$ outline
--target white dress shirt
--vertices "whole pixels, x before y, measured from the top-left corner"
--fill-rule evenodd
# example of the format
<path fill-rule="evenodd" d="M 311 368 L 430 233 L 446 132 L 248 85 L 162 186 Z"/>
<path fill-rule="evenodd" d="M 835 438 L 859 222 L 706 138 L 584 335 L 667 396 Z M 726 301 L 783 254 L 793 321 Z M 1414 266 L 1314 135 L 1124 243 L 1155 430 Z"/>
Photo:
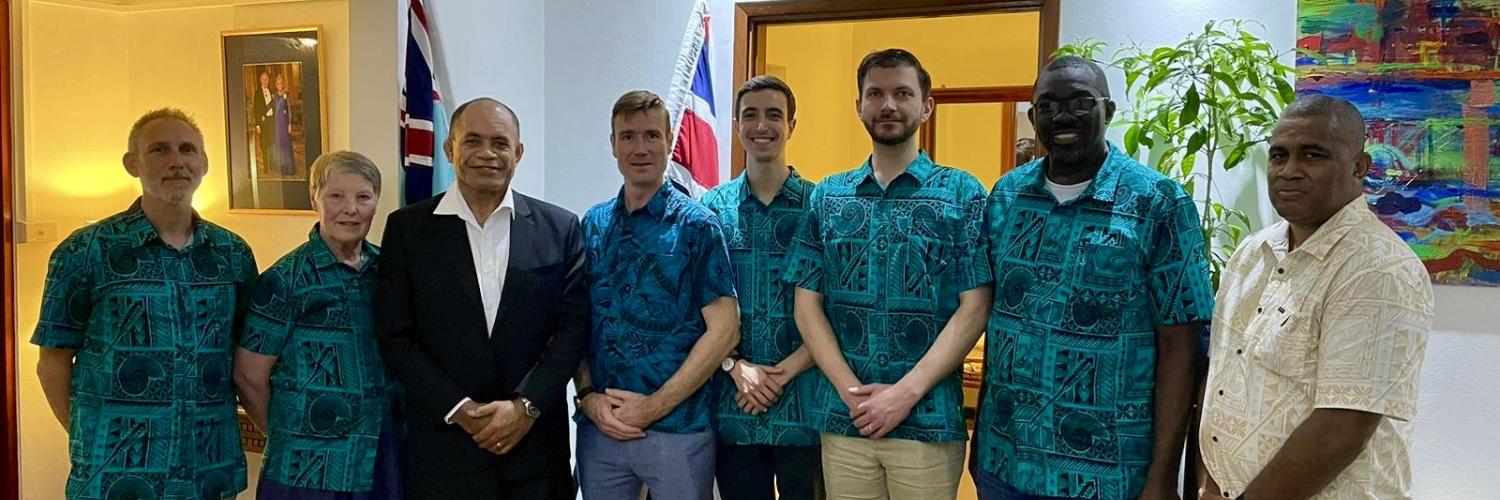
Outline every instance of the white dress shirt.
<path fill-rule="evenodd" d="M 484 225 L 480 225 L 460 190 L 455 185 L 440 201 L 434 211 L 434 215 L 455 215 L 464 221 L 485 315 L 487 336 L 492 334 L 505 280 L 511 246 L 510 230 L 514 212 L 514 197 L 507 193 L 498 207 L 487 218 Z"/>
<path fill-rule="evenodd" d="M 434 215 L 455 215 L 464 221 L 486 320 L 486 336 L 492 335 L 508 267 L 511 246 L 510 231 L 515 209 L 513 193 L 507 192 L 498 207 L 486 219 L 485 224 L 481 225 L 457 185 L 447 191 L 434 210 Z M 473 400 L 464 397 L 445 417 L 445 422 L 452 423 L 452 417 L 462 405 Z"/>

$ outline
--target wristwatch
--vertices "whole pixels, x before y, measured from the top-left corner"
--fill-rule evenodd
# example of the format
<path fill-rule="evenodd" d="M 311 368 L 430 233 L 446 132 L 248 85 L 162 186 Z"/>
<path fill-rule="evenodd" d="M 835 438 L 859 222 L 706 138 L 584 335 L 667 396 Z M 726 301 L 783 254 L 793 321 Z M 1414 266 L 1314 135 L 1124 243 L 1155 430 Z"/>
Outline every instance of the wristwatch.
<path fill-rule="evenodd" d="M 732 371 L 739 360 L 733 357 L 726 357 L 721 363 L 721 370 L 727 373 Z"/>
<path fill-rule="evenodd" d="M 541 411 L 530 399 L 523 396 L 518 396 L 517 398 L 523 407 L 527 416 L 533 419 L 539 418 L 541 415 Z"/>
<path fill-rule="evenodd" d="M 573 398 L 574 408 L 581 408 L 583 399 L 588 395 L 597 392 L 593 386 L 584 386 L 586 387 L 579 388 Z"/>

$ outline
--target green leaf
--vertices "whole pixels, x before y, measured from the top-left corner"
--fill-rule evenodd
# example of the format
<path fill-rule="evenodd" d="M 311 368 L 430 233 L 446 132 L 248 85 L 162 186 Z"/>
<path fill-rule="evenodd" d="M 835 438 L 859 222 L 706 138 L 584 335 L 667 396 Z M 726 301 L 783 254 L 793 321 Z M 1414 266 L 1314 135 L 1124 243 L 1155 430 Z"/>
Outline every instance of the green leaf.
<path fill-rule="evenodd" d="M 1274 81 L 1276 85 L 1280 104 L 1285 105 L 1290 103 L 1295 100 L 1296 94 L 1294 88 L 1285 79 L 1279 78 L 1275 78 Z"/>
<path fill-rule="evenodd" d="M 1174 71 L 1170 69 L 1157 67 L 1159 68 L 1153 68 L 1150 78 L 1141 90 L 1147 92 L 1151 91 L 1161 84 L 1166 79 L 1171 76 Z"/>
<path fill-rule="evenodd" d="M 1210 69 L 1209 72 L 1212 78 L 1219 81 L 1221 83 L 1228 89 L 1231 94 L 1237 94 L 1240 92 L 1238 82 L 1235 80 L 1228 74 L 1221 71 Z"/>
<path fill-rule="evenodd" d="M 1183 126 L 1189 125 L 1195 122 L 1198 116 L 1201 97 L 1198 92 L 1196 84 L 1190 86 L 1184 98 L 1183 108 L 1179 117 L 1179 124 Z"/>
<path fill-rule="evenodd" d="M 1207 141 L 1207 136 L 1202 129 L 1197 131 L 1189 138 L 1187 146 L 1187 154 L 1190 156 L 1195 155 L 1200 151 Z"/>
<path fill-rule="evenodd" d="M 1187 155 L 1182 162 L 1178 174 L 1178 179 L 1185 179 L 1191 177 L 1195 169 L 1197 157 L 1196 155 Z"/>
<path fill-rule="evenodd" d="M 1252 90 L 1258 90 L 1262 89 L 1262 86 L 1259 72 L 1253 66 L 1245 70 L 1246 75 L 1252 87 Z"/>
<path fill-rule="evenodd" d="M 1246 142 L 1238 145 L 1229 153 L 1225 160 L 1224 169 L 1227 170 L 1232 169 L 1244 160 L 1248 149 L 1255 144 L 1252 142 Z"/>

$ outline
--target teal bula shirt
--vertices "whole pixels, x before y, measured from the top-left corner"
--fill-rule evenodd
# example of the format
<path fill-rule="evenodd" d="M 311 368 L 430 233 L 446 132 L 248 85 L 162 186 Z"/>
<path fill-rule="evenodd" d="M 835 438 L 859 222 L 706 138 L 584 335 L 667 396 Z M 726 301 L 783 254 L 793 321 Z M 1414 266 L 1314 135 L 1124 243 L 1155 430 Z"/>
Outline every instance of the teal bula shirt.
<path fill-rule="evenodd" d="M 69 445 L 71 465 L 65 492 L 69 499 L 124 498 L 200 499 L 232 496 L 246 487 L 246 473 L 231 375 L 235 330 L 257 270 L 251 249 L 238 235 L 194 215 L 191 242 L 180 251 L 164 243 L 141 209 L 139 199 L 128 209 L 75 232 L 59 244 L 50 258 L 38 324 L 30 342 L 44 348 L 76 349 L 70 400 Z"/>
<path fill-rule="evenodd" d="M 803 345 L 793 314 L 795 284 L 784 279 L 787 259 L 795 231 L 805 211 L 806 201 L 814 185 L 792 170 L 770 204 L 762 203 L 754 194 L 745 173 L 703 195 L 702 203 L 718 215 L 733 266 L 740 310 L 740 339 L 737 349 L 738 356 L 752 363 L 769 366 L 777 364 Z M 740 445 L 810 446 L 819 444 L 818 429 L 810 424 L 811 408 L 817 379 L 823 375 L 814 367 L 796 376 L 766 413 L 755 415 L 742 411 L 736 403 L 737 389 L 729 376 L 720 371 L 714 378 L 717 392 L 714 419 L 719 442 Z"/>
<path fill-rule="evenodd" d="M 959 293 L 992 284 L 982 227 L 986 191 L 973 176 L 961 170 L 935 164 L 924 152 L 882 189 L 868 160 L 859 168 L 828 177 L 812 191 L 806 214 L 794 240 L 787 278 L 797 286 L 823 294 L 825 312 L 848 364 L 861 383 L 894 383 L 911 370 L 932 345 L 959 305 Z M 958 370 L 942 380 L 915 405 L 906 420 L 887 435 L 892 438 L 931 442 L 963 441 L 967 436 L 962 410 L 961 376 Z M 819 378 L 813 421 L 823 432 L 860 437 L 849 415 L 849 410 L 824 376 Z"/>
<path fill-rule="evenodd" d="M 272 369 L 267 444 L 262 475 L 284 486 L 343 492 L 365 492 L 373 488 L 373 476 L 382 420 L 389 417 L 389 386 L 374 331 L 372 302 L 377 282 L 378 246 L 363 242 L 363 262 L 357 270 L 339 261 L 324 241 L 315 225 L 305 242 L 271 266 L 261 276 L 251 296 L 241 347 L 260 354 L 279 357 Z"/>

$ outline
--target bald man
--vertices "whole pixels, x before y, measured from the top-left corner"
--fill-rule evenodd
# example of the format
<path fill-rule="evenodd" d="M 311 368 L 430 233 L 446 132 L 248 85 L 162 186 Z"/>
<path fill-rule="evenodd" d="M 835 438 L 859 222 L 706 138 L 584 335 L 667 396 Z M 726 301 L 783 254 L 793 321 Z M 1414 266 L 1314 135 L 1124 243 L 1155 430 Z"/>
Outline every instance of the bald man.
<path fill-rule="evenodd" d="M 1198 354 L 1201 325 L 1212 314 L 1212 290 L 1196 205 L 1180 185 L 1107 143 L 1104 133 L 1116 109 L 1101 69 L 1089 60 L 1059 56 L 1038 75 L 1029 116 L 1048 155 L 1012 171 L 997 182 L 988 199 L 986 223 L 996 287 L 986 338 L 985 378 L 975 433 L 977 453 L 972 468 L 981 500 L 1073 498 L 1176 500 L 1178 474 L 1192 396 L 1192 365 Z"/>
<path fill-rule="evenodd" d="M 1418 380 L 1434 310 L 1430 280 L 1422 264 L 1406 244 L 1371 212 L 1363 196 L 1363 181 L 1372 159 L 1364 150 L 1365 132 L 1362 116 L 1352 104 L 1332 97 L 1305 95 L 1285 110 L 1270 139 L 1268 180 L 1272 205 L 1285 220 L 1259 232 L 1242 242 L 1222 275 L 1212 334 L 1211 359 L 1201 426 L 1200 498 L 1289 499 L 1410 499 L 1409 439 L 1418 397 Z"/>
<path fill-rule="evenodd" d="M 552 500 L 573 498 L 575 489 L 571 474 L 565 386 L 582 359 L 588 336 L 588 296 L 582 281 L 582 234 L 579 219 L 569 211 L 513 191 L 510 182 L 525 153 L 517 115 L 498 100 L 481 98 L 463 104 L 454 112 L 444 150 L 455 167 L 457 183 L 445 193 L 391 213 L 384 235 L 376 301 L 377 329 L 384 358 L 394 378 L 404 385 L 409 438 L 404 479 L 408 499 L 491 498 Z"/>

